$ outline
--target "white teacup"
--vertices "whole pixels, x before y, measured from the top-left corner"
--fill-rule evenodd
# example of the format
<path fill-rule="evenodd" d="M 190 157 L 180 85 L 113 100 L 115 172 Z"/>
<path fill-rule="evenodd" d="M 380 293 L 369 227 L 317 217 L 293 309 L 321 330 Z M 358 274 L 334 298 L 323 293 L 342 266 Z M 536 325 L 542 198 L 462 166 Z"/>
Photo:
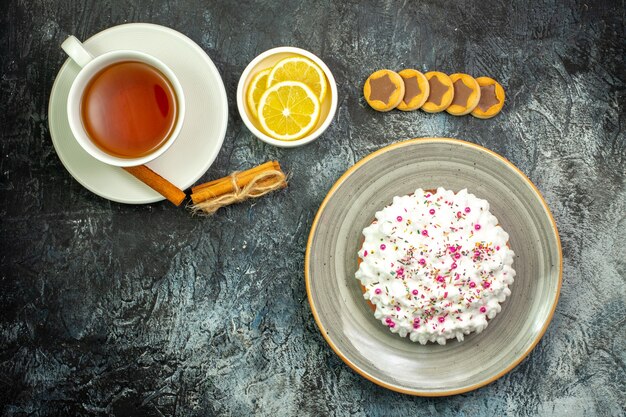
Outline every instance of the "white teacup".
<path fill-rule="evenodd" d="M 61 47 L 69 56 L 74 61 L 82 68 L 74 80 L 70 88 L 67 104 L 68 119 L 71 130 L 81 147 L 93 157 L 106 164 L 123 167 L 142 165 L 155 159 L 167 151 L 177 138 L 182 127 L 185 113 L 185 102 L 182 88 L 173 71 L 157 58 L 142 52 L 127 50 L 117 50 L 104 53 L 94 57 L 82 44 L 76 37 L 70 36 L 63 43 Z M 175 124 L 170 134 L 163 144 L 147 155 L 135 158 L 125 158 L 112 155 L 104 151 L 93 142 L 84 127 L 81 115 L 81 102 L 83 93 L 93 76 L 106 67 L 122 61 L 135 61 L 147 64 L 157 69 L 168 79 L 174 91 L 177 102 L 177 112 Z"/>

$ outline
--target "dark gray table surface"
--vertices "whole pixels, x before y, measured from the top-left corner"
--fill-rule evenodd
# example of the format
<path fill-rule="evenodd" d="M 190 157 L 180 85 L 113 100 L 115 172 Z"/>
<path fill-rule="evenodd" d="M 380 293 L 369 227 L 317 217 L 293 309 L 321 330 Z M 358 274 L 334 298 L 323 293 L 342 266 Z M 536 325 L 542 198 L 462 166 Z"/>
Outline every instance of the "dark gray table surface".
<path fill-rule="evenodd" d="M 0 6 L 0 234 L 0 410 L 5 416 L 169 415 L 382 416 L 479 415 L 614 416 L 626 414 L 626 311 L 624 246 L 626 239 L 625 1 L 374 1 L 246 2 L 104 0 L 87 2 L 3 0 Z M 403 139 L 427 136 L 456 137 L 486 146 L 508 158 L 535 182 L 554 213 L 563 244 L 564 268 L 562 296 L 548 332 L 527 359 L 503 378 L 477 391 L 448 398 L 417 398 L 388 391 L 358 376 L 335 355 L 318 332 L 307 301 L 303 273 L 305 243 L 316 210 L 334 181 L 350 166 L 370 152 Z M 275 158 L 292 173 L 289 188 L 258 200 L 226 208 L 211 218 L 196 217 L 166 202 L 136 206 L 112 203 L 85 190 L 66 171 L 56 155 L 48 132 L 47 105 L 54 77 L 66 58 L 58 45 L 71 33 L 83 40 L 108 27 L 129 22 L 151 22 L 174 28 L 197 42 L 215 62 L 223 78 L 229 101 L 228 131 L 220 154 L 203 179 L 212 179 Z M 340 102 L 333 124 L 319 140 L 305 147 L 287 150 L 263 144 L 245 128 L 236 110 L 235 93 L 240 73 L 257 54 L 281 44 L 302 47 L 320 56 L 336 75 Z M 371 71 L 385 67 L 489 75 L 501 81 L 508 95 L 503 113 L 490 121 L 421 112 L 380 114 L 371 110 L 362 99 L 362 84 Z"/>

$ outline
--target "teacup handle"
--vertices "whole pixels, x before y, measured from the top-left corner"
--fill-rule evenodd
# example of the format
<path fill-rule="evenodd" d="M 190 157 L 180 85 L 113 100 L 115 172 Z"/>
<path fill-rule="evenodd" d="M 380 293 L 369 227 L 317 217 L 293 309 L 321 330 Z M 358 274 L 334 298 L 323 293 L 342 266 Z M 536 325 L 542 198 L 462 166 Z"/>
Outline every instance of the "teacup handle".
<path fill-rule="evenodd" d="M 68 54 L 70 58 L 74 61 L 81 67 L 83 67 L 89 63 L 94 57 L 86 50 L 81 42 L 74 36 L 70 35 L 61 45 L 62 49 Z"/>

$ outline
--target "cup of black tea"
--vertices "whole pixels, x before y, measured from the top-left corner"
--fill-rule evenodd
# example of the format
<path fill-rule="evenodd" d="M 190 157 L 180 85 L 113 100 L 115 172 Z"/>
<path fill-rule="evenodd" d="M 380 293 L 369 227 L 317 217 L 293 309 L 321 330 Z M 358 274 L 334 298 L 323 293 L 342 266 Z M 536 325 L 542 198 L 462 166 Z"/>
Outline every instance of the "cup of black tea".
<path fill-rule="evenodd" d="M 184 120 L 185 104 L 182 87 L 172 70 L 155 57 L 139 51 L 117 50 L 94 56 L 73 35 L 63 42 L 62 47 L 72 60 L 81 67 L 70 88 L 67 105 L 69 125 L 75 137 L 84 150 L 99 161 L 120 167 L 141 165 L 151 161 L 166 152 L 179 135 Z"/>

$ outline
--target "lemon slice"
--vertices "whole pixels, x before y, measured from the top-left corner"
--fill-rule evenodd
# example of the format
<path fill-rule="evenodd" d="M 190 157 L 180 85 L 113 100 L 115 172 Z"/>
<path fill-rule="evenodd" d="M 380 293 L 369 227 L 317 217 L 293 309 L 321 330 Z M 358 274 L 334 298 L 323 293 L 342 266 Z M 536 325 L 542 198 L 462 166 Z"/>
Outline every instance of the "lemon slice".
<path fill-rule="evenodd" d="M 267 89 L 260 98 L 258 109 L 258 119 L 262 127 L 270 136 L 280 140 L 293 140 L 301 138 L 311 131 L 317 123 L 320 115 L 320 102 L 313 90 L 303 83 L 296 81 L 285 81 L 276 84 Z"/>
<path fill-rule="evenodd" d="M 280 82 L 289 81 L 298 81 L 302 82 L 311 88 L 318 97 L 321 103 L 326 95 L 327 87 L 327 83 L 325 75 L 321 68 L 311 60 L 307 58 L 299 56 L 295 56 L 286 58 L 278 62 L 272 69 L 268 77 L 267 86 L 270 87 Z"/>
<path fill-rule="evenodd" d="M 257 112 L 259 101 L 263 93 L 266 89 L 267 85 L 267 78 L 272 68 L 270 68 L 263 70 L 254 75 L 248 87 L 247 94 L 247 102 L 249 109 L 256 118 L 258 113 Z"/>

